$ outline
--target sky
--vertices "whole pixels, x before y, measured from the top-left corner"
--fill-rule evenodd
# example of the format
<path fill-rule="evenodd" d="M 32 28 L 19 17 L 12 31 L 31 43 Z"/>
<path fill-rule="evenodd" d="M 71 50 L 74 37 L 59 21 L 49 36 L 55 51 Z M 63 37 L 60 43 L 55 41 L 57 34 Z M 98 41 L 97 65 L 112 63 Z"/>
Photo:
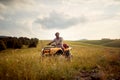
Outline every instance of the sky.
<path fill-rule="evenodd" d="M 63 37 L 64 40 L 73 40 L 88 39 L 92 40 L 106 38 L 115 39 L 119 39 L 120 37 L 120 0 L 0 0 L 0 35 L 18 37 L 25 37 L 42 39 L 54 39 L 55 37 L 54 33 L 59 32 L 61 37 Z"/>

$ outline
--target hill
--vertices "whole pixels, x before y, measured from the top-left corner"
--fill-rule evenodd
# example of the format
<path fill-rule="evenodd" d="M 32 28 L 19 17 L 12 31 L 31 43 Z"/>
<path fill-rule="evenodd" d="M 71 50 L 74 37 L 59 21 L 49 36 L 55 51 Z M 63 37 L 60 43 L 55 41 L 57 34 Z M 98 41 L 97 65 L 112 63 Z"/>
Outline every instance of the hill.
<path fill-rule="evenodd" d="M 83 40 L 79 42 L 81 42 L 90 44 L 99 45 L 111 47 L 119 47 L 120 49 L 120 40 L 119 39 L 113 40 L 108 39 L 106 40 L 102 39 L 104 40 Z"/>

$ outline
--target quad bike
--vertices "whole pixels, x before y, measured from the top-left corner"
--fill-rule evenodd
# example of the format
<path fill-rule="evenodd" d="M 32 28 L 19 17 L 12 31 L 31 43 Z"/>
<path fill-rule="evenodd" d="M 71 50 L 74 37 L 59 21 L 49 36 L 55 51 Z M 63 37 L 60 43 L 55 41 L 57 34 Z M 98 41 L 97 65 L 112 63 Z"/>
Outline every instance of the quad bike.
<path fill-rule="evenodd" d="M 71 51 L 71 46 L 70 48 L 67 44 L 63 44 L 63 48 L 57 47 L 54 45 L 47 46 L 42 49 L 41 55 L 44 56 L 51 56 L 62 55 L 66 57 L 66 58 L 71 56 L 70 49 Z"/>

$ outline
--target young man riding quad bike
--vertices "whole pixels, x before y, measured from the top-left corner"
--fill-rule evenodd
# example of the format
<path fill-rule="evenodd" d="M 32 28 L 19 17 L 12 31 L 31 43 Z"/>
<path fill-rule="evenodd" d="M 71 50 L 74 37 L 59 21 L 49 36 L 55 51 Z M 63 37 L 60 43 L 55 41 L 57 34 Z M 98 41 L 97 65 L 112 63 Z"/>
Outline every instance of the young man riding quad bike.
<path fill-rule="evenodd" d="M 70 58 L 71 53 L 70 55 L 70 49 L 71 49 L 67 44 L 63 44 L 63 38 L 61 37 L 59 37 L 59 32 L 56 32 L 55 34 L 56 38 L 52 41 L 49 43 L 47 44 L 51 46 L 44 47 L 42 50 L 42 56 L 47 55 L 63 55 L 67 58 Z M 55 44 L 52 44 L 53 43 Z"/>

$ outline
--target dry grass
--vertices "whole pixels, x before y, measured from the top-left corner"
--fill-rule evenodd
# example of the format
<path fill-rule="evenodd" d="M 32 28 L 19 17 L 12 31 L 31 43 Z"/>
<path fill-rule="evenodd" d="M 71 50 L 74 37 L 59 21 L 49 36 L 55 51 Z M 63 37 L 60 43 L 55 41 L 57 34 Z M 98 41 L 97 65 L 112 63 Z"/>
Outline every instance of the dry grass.
<path fill-rule="evenodd" d="M 47 41 L 40 41 L 38 46 L 37 48 L 21 49 L 11 50 L 11 49 L 0 52 L 0 80 L 40 80 L 75 80 L 77 79 L 76 76 L 80 78 L 78 74 L 79 74 L 81 70 L 90 71 L 97 67 L 99 68 L 99 73 L 101 77 L 100 79 L 104 80 L 108 79 L 109 80 L 113 78 L 114 79 L 118 78 L 120 73 L 120 49 L 98 46 L 91 45 L 85 44 L 78 42 L 72 42 L 68 41 L 65 43 L 68 43 L 72 48 L 71 52 L 73 56 L 71 62 L 67 61 L 63 56 L 57 57 L 49 57 L 41 58 L 40 53 L 42 47 L 46 44 L 47 44 Z"/>

